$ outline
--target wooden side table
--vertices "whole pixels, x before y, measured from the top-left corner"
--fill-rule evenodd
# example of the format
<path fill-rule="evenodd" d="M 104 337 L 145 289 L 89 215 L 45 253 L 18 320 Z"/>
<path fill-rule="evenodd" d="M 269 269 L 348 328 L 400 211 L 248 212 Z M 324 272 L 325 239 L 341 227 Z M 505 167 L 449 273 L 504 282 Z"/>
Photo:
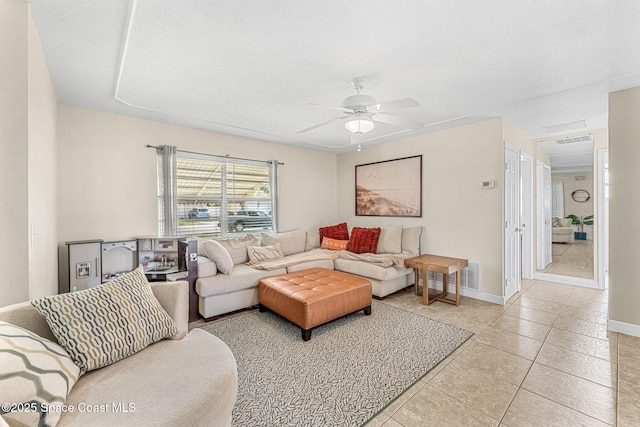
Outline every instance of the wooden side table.
<path fill-rule="evenodd" d="M 419 295 L 418 291 L 420 275 L 420 271 L 422 271 L 423 289 L 422 293 L 424 305 L 428 305 L 437 300 L 451 304 L 459 305 L 460 293 L 460 270 L 468 266 L 468 260 L 427 254 L 405 260 L 405 266 L 409 268 L 414 268 L 415 280 L 415 290 L 417 295 Z M 443 275 L 443 291 L 430 295 L 428 285 L 428 271 L 432 271 Z M 456 274 L 456 288 L 455 299 L 448 298 L 448 275 L 455 272 Z"/>

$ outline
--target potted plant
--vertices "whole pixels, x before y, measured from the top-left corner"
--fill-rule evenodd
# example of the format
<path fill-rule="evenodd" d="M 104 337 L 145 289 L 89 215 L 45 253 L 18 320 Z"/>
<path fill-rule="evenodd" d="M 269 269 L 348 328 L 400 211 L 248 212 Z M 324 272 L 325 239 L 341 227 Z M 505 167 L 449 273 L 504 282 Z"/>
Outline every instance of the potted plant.
<path fill-rule="evenodd" d="M 572 220 L 572 224 L 577 226 L 578 231 L 574 232 L 574 238 L 577 240 L 586 240 L 586 232 L 583 232 L 583 226 L 581 217 L 579 217 L 573 214 L 571 214 L 566 216 L 566 218 L 570 218 Z"/>

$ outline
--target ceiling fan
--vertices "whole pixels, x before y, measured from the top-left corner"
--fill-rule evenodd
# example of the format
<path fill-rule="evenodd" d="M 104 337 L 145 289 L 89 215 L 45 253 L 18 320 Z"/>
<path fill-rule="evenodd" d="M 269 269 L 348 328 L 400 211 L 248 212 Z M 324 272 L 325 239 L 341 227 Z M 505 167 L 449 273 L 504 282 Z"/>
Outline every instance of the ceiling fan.
<path fill-rule="evenodd" d="M 407 108 L 411 108 L 420 106 L 419 102 L 411 98 L 406 98 L 380 103 L 372 96 L 360 93 L 368 81 L 366 77 L 356 77 L 350 81 L 357 93 L 344 99 L 341 107 L 334 108 L 344 113 L 345 115 L 331 119 L 307 128 L 297 131 L 298 134 L 304 133 L 332 123 L 332 122 L 344 120 L 345 127 L 351 134 L 351 144 L 360 144 L 364 139 L 364 135 L 372 130 L 375 126 L 374 122 L 378 122 L 409 129 L 419 129 L 425 126 L 423 123 L 406 119 L 390 114 L 389 112 Z"/>

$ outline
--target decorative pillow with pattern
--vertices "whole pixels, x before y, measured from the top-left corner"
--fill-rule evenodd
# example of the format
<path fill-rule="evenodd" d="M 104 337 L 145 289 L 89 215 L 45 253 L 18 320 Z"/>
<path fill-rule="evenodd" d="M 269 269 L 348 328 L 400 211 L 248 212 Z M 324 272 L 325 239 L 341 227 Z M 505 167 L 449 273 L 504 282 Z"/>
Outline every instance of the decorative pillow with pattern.
<path fill-rule="evenodd" d="M 37 335 L 30 331 L 0 320 L 0 401 L 4 404 L 0 410 L 3 419 L 11 425 L 40 425 L 55 426 L 59 420 L 61 412 L 46 410 L 51 406 L 63 404 L 80 375 L 80 370 L 61 346 Z"/>
<path fill-rule="evenodd" d="M 321 245 L 323 240 L 326 237 L 338 240 L 349 240 L 349 233 L 348 228 L 346 222 L 335 225 L 323 227 L 319 228 L 319 233 L 320 241 Z"/>
<path fill-rule="evenodd" d="M 349 242 L 349 240 L 339 240 L 326 237 L 322 240 L 321 249 L 336 250 L 347 250 Z"/>
<path fill-rule="evenodd" d="M 257 263 L 263 261 L 285 257 L 282 249 L 280 243 L 277 243 L 273 245 L 259 246 L 247 246 L 247 250 L 250 264 Z"/>
<path fill-rule="evenodd" d="M 37 311 L 43 315 L 59 343 L 66 351 L 80 369 L 81 374 L 106 366 L 132 355 L 153 343 L 176 334 L 178 330 L 177 326 L 160 304 L 153 294 L 142 268 L 137 269 L 105 284 L 82 291 L 45 297 L 31 302 Z"/>
<path fill-rule="evenodd" d="M 351 236 L 349 240 L 348 249 L 351 252 L 359 254 L 364 253 L 376 253 L 378 244 L 379 237 L 381 232 L 381 228 L 366 228 L 354 227 L 351 231 Z"/>

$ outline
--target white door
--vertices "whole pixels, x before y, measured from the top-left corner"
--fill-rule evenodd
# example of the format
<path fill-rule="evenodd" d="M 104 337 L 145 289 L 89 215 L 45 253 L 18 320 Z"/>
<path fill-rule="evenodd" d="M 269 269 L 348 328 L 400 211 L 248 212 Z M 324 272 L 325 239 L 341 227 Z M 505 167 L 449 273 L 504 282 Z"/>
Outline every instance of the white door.
<path fill-rule="evenodd" d="M 522 260 L 521 265 L 522 278 L 533 279 L 534 275 L 533 246 L 533 211 L 534 207 L 533 202 L 533 158 L 525 153 L 521 153 L 521 162 L 520 166 L 521 178 L 521 227 L 522 231 L 521 256 Z"/>
<path fill-rule="evenodd" d="M 521 258 L 520 254 L 521 244 L 520 199 L 520 155 L 519 151 L 508 146 L 505 146 L 504 195 L 504 214 L 505 218 L 504 245 L 504 268 L 505 288 L 504 293 L 506 301 L 520 289 L 521 268 Z"/>

